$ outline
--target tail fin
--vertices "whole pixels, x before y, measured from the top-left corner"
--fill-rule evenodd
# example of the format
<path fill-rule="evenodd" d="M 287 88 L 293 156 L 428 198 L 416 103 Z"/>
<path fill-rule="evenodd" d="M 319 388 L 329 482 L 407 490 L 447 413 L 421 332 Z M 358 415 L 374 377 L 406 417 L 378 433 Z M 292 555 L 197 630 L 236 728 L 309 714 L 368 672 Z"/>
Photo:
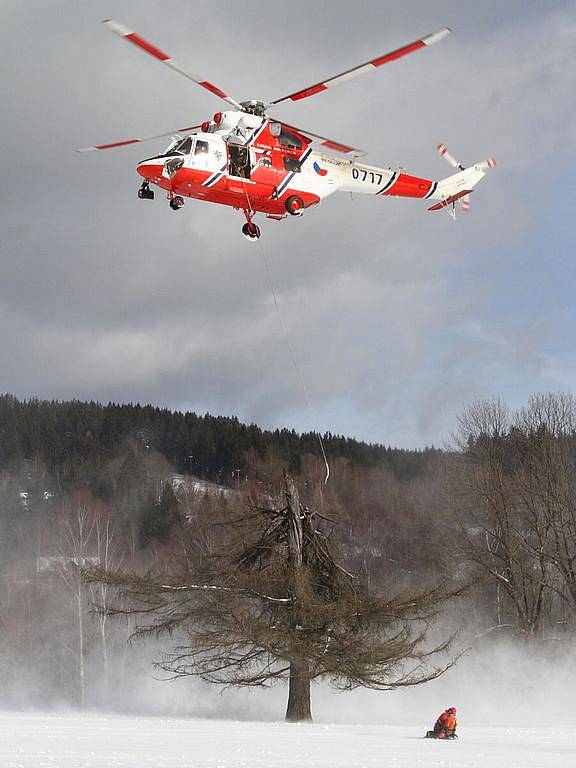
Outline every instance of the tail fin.
<path fill-rule="evenodd" d="M 467 190 L 471 191 L 481 180 L 485 175 L 485 169 L 493 166 L 488 166 L 483 163 L 478 164 L 467 168 L 440 181 L 434 197 L 440 197 L 444 199 L 456 195 L 463 190 Z M 486 163 L 491 161 L 485 161 Z"/>

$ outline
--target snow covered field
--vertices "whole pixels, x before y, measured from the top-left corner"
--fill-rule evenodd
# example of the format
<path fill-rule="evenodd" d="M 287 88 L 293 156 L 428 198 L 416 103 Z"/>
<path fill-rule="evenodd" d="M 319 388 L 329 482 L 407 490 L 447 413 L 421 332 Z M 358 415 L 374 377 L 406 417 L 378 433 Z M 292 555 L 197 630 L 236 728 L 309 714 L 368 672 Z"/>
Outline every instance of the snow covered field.
<path fill-rule="evenodd" d="M 283 723 L 220 721 L 107 716 L 49 715 L 0 712 L 0 768 L 332 768 L 506 768 L 569 768 L 576 765 L 576 734 L 572 728 L 462 728 L 459 742 L 443 743 L 420 738 L 428 724 L 416 726 L 333 725 L 321 724 L 291 725 Z"/>

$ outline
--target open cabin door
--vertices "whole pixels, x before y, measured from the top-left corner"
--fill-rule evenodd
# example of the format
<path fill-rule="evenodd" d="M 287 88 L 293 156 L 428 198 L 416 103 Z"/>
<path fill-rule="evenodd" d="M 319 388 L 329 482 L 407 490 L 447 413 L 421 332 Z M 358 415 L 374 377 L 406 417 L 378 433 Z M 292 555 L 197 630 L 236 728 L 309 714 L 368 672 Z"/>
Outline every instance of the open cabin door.
<path fill-rule="evenodd" d="M 251 176 L 250 147 L 246 146 L 228 143 L 228 174 L 230 178 L 244 179 L 249 180 Z"/>
<path fill-rule="evenodd" d="M 227 187 L 232 192 L 241 192 L 250 199 L 256 198 L 263 199 L 271 198 L 274 194 L 277 182 L 277 173 L 270 159 L 263 150 L 258 150 L 252 147 L 227 142 L 228 170 Z"/>

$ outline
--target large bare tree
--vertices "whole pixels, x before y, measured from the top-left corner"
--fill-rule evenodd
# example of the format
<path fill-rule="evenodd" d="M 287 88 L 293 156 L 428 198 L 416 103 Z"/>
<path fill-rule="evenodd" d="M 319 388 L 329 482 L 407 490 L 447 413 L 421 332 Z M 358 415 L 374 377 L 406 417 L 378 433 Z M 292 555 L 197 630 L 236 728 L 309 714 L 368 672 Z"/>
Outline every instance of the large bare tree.
<path fill-rule="evenodd" d="M 285 477 L 284 503 L 251 510 L 223 522 L 218 549 L 199 559 L 197 550 L 183 545 L 184 556 L 172 559 L 163 573 L 141 575 L 95 569 L 86 578 L 118 586 L 123 600 L 111 612 L 138 616 L 137 636 L 173 634 L 182 639 L 157 665 L 174 676 L 195 675 L 213 683 L 241 686 L 265 686 L 281 680 L 289 680 L 287 720 L 311 720 L 310 687 L 313 680 L 324 677 L 343 690 L 360 686 L 385 690 L 422 683 L 440 675 L 452 663 L 435 664 L 434 655 L 447 650 L 448 641 L 432 647 L 426 644 L 426 630 L 448 595 L 444 586 L 426 589 L 417 594 L 371 594 L 364 580 L 337 563 L 326 529 L 330 522 L 301 504 L 293 479 Z"/>
<path fill-rule="evenodd" d="M 515 420 L 516 433 L 522 449 L 522 465 L 519 474 L 519 487 L 526 505 L 530 510 L 533 528 L 546 534 L 536 536 L 537 547 L 533 547 L 533 556 L 547 567 L 550 587 L 560 599 L 563 607 L 573 614 L 576 609 L 576 400 L 573 396 L 564 394 L 542 394 L 531 397 L 527 406 L 519 411 Z"/>
<path fill-rule="evenodd" d="M 509 621 L 527 638 L 539 637 L 554 619 L 558 601 L 574 609 L 576 604 L 576 401 L 571 396 L 547 394 L 531 396 L 527 406 L 512 414 L 501 401 L 480 401 L 467 408 L 460 417 L 452 492 L 461 525 L 462 554 L 495 588 L 498 626 Z"/>

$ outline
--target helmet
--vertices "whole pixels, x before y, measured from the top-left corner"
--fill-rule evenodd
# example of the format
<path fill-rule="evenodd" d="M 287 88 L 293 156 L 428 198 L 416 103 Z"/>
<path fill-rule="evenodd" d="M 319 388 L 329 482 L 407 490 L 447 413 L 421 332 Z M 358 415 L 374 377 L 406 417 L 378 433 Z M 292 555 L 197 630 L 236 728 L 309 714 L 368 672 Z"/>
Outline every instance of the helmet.
<path fill-rule="evenodd" d="M 451 707 L 447 709 L 447 713 L 452 715 L 456 715 L 456 709 L 455 707 Z"/>

